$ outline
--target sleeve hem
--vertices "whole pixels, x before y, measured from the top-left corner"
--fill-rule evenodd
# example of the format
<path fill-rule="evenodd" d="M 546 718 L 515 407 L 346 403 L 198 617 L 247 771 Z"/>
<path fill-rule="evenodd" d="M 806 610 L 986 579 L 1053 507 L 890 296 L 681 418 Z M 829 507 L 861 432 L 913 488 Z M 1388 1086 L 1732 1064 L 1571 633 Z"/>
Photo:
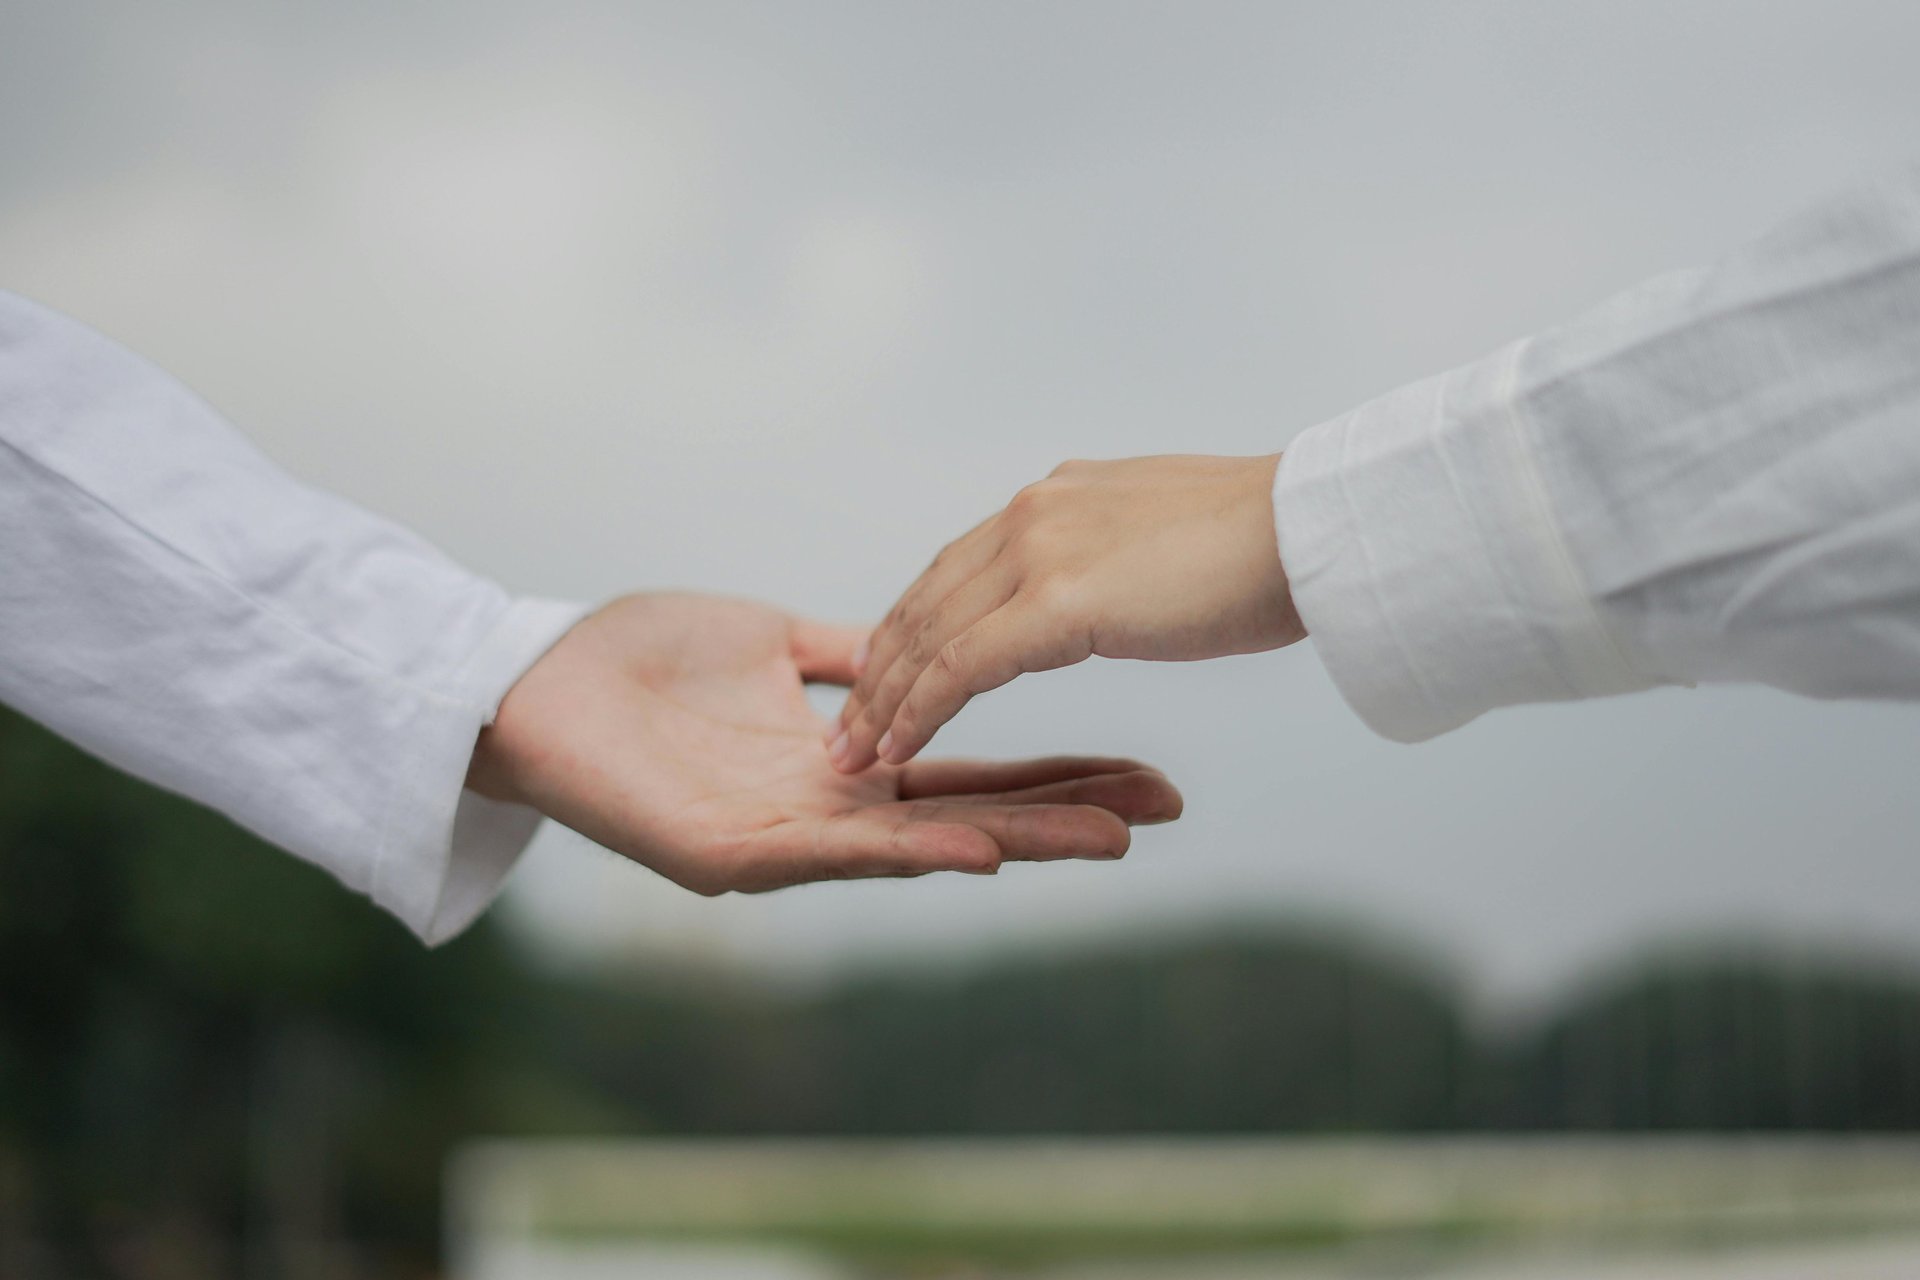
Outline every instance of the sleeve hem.
<path fill-rule="evenodd" d="M 445 942 L 466 929 L 492 901 L 540 825 L 541 816 L 530 808 L 490 800 L 463 789 L 474 743 L 512 684 L 585 614 L 585 606 L 549 600 L 525 599 L 513 602 L 463 668 L 456 683 L 464 695 L 458 699 L 430 699 L 423 707 L 413 736 L 416 766 L 398 782 L 389 804 L 373 878 L 372 897 L 431 946 Z"/>
<path fill-rule="evenodd" d="M 1625 692 L 1657 683 L 1636 673 L 1608 632 L 1562 541 L 1518 405 L 1518 372 L 1527 344 L 1519 343 L 1475 365 L 1407 387 L 1302 434 L 1283 455 L 1275 483 L 1276 527 L 1296 606 L 1341 694 L 1372 729 L 1390 739 L 1414 743 L 1448 731 L 1497 706 Z"/>

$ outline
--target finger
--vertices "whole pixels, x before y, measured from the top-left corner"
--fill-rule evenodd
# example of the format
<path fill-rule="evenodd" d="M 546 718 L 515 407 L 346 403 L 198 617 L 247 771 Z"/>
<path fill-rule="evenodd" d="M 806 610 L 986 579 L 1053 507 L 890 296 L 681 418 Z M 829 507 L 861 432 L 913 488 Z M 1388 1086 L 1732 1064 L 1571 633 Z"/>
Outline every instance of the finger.
<path fill-rule="evenodd" d="M 997 512 L 942 549 L 925 571 L 910 585 L 872 634 L 867 660 L 842 713 L 842 728 L 851 721 L 853 713 L 870 701 L 872 693 L 927 610 L 938 604 L 992 560 L 1001 543 L 996 534 Z"/>
<path fill-rule="evenodd" d="M 1083 631 L 1051 624 L 1041 611 L 1012 605 L 994 612 L 947 643 L 921 673 L 900 704 L 875 749 L 877 758 L 899 765 L 911 759 L 972 697 L 1002 686 L 1025 673 L 1056 669 L 1082 661 L 1091 654 L 1091 641 Z"/>
<path fill-rule="evenodd" d="M 916 761 L 904 767 L 897 780 L 901 799 L 1009 791 L 1104 774 L 1139 772 L 1159 772 L 1147 764 L 1126 758 L 1078 756 L 1057 756 L 1015 761 L 993 761 L 958 759 Z"/>
<path fill-rule="evenodd" d="M 941 821 L 915 812 L 915 805 L 886 805 L 819 820 L 789 822 L 764 831 L 744 848 L 730 887 L 745 892 L 758 892 L 815 881 L 914 876 L 943 870 L 993 875 L 1003 860 L 998 842 L 980 827 L 961 821 Z"/>
<path fill-rule="evenodd" d="M 1074 858 L 1108 860 L 1120 858 L 1131 844 L 1128 826 L 1108 810 L 1093 806 L 1062 804 L 1005 805 L 921 801 L 876 807 L 816 822 L 791 822 L 764 832 L 747 849 L 729 887 L 750 893 L 816 881 L 908 876 L 946 870 L 993 875 L 1005 860 L 1046 861 Z"/>
<path fill-rule="evenodd" d="M 790 631 L 790 649 L 801 678 L 806 681 L 848 686 L 854 682 L 859 652 L 868 635 L 866 628 L 814 622 L 804 619 L 794 619 Z"/>
<path fill-rule="evenodd" d="M 1107 860 L 1121 857 L 1129 848 L 1131 836 L 1126 823 L 1112 812 L 1094 805 L 1047 803 L 1013 805 L 1002 803 L 971 803 L 956 801 L 916 801 L 908 805 L 913 821 L 940 824 L 960 823 L 977 829 L 994 839 L 1003 861 L 1046 861 L 1073 858 Z"/>
<path fill-rule="evenodd" d="M 950 802 L 1010 805 L 1046 804 L 1089 805 L 1107 810 L 1129 825 L 1152 825 L 1176 820 L 1183 810 L 1183 800 L 1178 790 L 1162 775 L 1150 769 L 1069 779 L 1017 790 L 948 797 Z"/>
<path fill-rule="evenodd" d="M 897 655 L 865 704 L 856 706 L 851 696 L 845 712 L 844 736 L 836 740 L 830 749 L 837 767 L 849 773 L 864 769 L 876 760 L 876 744 L 889 726 L 900 703 L 928 665 L 949 641 L 1007 602 L 1015 587 L 1009 575 L 989 570 L 961 586 L 928 617 Z"/>

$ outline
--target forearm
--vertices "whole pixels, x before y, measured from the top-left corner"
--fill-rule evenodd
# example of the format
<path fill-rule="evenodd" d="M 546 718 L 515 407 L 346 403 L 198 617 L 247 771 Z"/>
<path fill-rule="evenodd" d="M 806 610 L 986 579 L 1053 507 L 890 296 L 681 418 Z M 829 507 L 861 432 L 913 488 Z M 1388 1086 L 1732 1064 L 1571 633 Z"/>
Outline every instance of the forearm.
<path fill-rule="evenodd" d="M 1300 613 L 1340 687 L 1375 728 L 1398 739 L 1427 738 L 1501 704 L 1592 696 L 1670 682 L 1750 679 L 1824 696 L 1920 696 L 1920 386 L 1920 180 L 1912 176 L 1835 201 L 1711 267 L 1651 281 L 1567 325 L 1449 374 L 1401 390 L 1301 435 L 1286 452 L 1274 489 L 1280 548 Z"/>

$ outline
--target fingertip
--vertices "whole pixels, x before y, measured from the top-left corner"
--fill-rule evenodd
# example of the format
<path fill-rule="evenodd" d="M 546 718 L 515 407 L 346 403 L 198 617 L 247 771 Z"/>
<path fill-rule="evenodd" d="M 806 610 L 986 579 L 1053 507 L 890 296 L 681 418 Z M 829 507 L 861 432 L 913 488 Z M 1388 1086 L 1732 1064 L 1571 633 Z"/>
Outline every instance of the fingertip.
<path fill-rule="evenodd" d="M 981 860 L 973 864 L 972 869 L 983 874 L 997 875 L 1006 863 L 1006 858 L 996 843 L 988 835 L 986 843 L 992 846 L 991 851 L 985 854 Z"/>
<path fill-rule="evenodd" d="M 945 869 L 974 874 L 995 875 L 1004 861 L 1003 849 L 991 834 L 976 827 L 958 823 L 932 823 L 917 825 L 914 841 L 925 855 L 938 862 Z"/>
<path fill-rule="evenodd" d="M 1161 774 L 1148 770 L 1140 769 L 1127 772 L 1095 775 L 1076 782 L 1069 793 L 1075 802 L 1099 807 L 1113 813 L 1129 826 L 1150 825 L 1171 821 L 1179 815 L 1182 802 L 1178 792 Z"/>
<path fill-rule="evenodd" d="M 1049 852 L 1037 854 L 1035 860 L 1052 860 L 1062 858 L 1086 860 L 1116 860 L 1130 849 L 1131 832 L 1127 821 L 1107 808 L 1092 803 L 1044 807 L 1042 821 L 1051 827 L 1051 835 L 1040 840 L 1042 846 L 1052 846 Z"/>
<path fill-rule="evenodd" d="M 876 757 L 892 765 L 904 765 L 915 757 L 923 748 L 926 743 L 916 741 L 911 737 L 903 736 L 890 728 L 875 746 Z"/>
<path fill-rule="evenodd" d="M 870 748 L 861 745 L 858 736 L 850 729 L 843 735 L 847 740 L 840 755 L 834 762 L 839 771 L 846 774 L 857 774 L 876 764 L 876 758 Z"/>
<path fill-rule="evenodd" d="M 976 874 L 997 875 L 1005 864 L 1006 859 L 997 842 L 989 835 L 982 833 L 985 837 L 981 857 L 967 869 Z"/>
<path fill-rule="evenodd" d="M 1148 788 L 1152 797 L 1137 821 L 1141 825 L 1155 825 L 1169 823 L 1178 819 L 1184 811 L 1184 798 L 1179 789 L 1157 772 L 1149 775 L 1152 781 Z"/>
<path fill-rule="evenodd" d="M 876 757 L 893 765 L 903 765 L 919 754 L 928 744 L 933 735 L 910 722 L 911 709 L 902 707 L 874 747 Z"/>
<path fill-rule="evenodd" d="M 851 767 L 852 755 L 850 734 L 843 729 L 827 746 L 827 753 L 832 766 L 844 774 L 856 771 Z"/>

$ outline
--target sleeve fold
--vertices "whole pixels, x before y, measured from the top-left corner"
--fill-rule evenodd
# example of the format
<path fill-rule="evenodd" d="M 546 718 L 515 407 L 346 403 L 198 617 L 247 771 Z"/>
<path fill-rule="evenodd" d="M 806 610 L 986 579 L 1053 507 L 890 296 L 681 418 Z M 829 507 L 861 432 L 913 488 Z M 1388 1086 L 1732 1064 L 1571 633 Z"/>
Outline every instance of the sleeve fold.
<path fill-rule="evenodd" d="M 537 814 L 463 792 L 474 741 L 513 682 L 585 611 L 573 604 L 514 598 L 399 526 L 289 477 L 179 383 L 80 324 L 0 292 L 0 699 L 120 769 L 205 804 L 374 898 L 430 943 L 450 938 L 482 911 L 538 825 Z"/>
<path fill-rule="evenodd" d="M 1384 736 L 1410 741 L 1434 736 L 1499 705 L 1589 697 L 1666 684 L 1748 680 L 1821 697 L 1920 698 L 1920 282 L 1920 169 L 1910 169 L 1832 198 L 1707 267 L 1651 279 L 1569 322 L 1449 373 L 1399 390 L 1305 432 L 1284 452 L 1274 487 L 1280 550 L 1300 611 L 1332 677 L 1360 715 Z"/>
<path fill-rule="evenodd" d="M 1501 705 L 1604 695 L 1647 687 L 1603 624 L 1556 526 L 1524 426 L 1513 416 L 1513 377 L 1525 344 L 1517 344 L 1479 363 L 1402 389 L 1301 434 L 1285 452 L 1275 479 L 1276 529 L 1294 600 L 1328 670 L 1347 701 L 1375 732 L 1404 743 L 1432 738 Z"/>

